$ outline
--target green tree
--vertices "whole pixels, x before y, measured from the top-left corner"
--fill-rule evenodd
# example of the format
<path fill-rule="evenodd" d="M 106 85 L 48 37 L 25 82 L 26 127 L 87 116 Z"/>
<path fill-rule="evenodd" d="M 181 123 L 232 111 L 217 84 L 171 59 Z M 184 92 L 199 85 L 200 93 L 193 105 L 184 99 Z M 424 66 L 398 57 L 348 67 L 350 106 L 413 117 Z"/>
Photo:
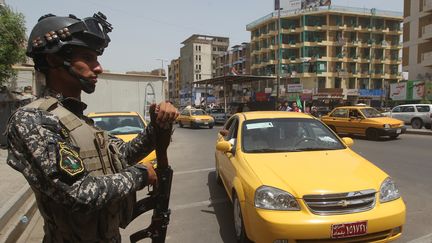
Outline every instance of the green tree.
<path fill-rule="evenodd" d="M 14 12 L 6 5 L 0 5 L 0 86 L 5 85 L 11 78 L 16 76 L 16 71 L 12 69 L 12 65 L 21 62 L 25 62 L 25 44 L 26 40 L 25 31 L 25 23 L 23 14 Z"/>

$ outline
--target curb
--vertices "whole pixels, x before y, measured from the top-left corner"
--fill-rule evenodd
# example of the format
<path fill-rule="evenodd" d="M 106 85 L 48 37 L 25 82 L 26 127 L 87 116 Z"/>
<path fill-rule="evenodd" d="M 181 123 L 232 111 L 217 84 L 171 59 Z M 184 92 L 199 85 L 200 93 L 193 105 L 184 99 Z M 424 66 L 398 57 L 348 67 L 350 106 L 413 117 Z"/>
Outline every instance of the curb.
<path fill-rule="evenodd" d="M 424 135 L 432 135 L 432 131 L 424 130 L 406 130 L 405 134 L 409 134 Z"/>
<path fill-rule="evenodd" d="M 25 184 L 20 190 L 3 205 L 0 209 L 0 229 L 3 229 L 7 223 L 8 223 L 11 218 L 23 205 L 27 199 L 31 196 L 32 192 L 28 184 Z"/>
<path fill-rule="evenodd" d="M 0 242 L 9 243 L 15 242 L 20 236 L 26 228 L 29 222 L 33 217 L 37 209 L 35 197 L 33 195 L 31 188 L 26 184 L 12 197 L 4 204 L 0 210 L 0 227 L 1 231 L 0 238 Z"/>

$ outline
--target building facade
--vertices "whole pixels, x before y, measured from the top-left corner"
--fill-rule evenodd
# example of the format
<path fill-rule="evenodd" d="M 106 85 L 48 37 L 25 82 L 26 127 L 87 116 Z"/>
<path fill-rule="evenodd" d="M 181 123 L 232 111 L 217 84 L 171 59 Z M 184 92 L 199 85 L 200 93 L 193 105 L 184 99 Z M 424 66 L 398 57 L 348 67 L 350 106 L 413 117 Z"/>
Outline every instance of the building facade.
<path fill-rule="evenodd" d="M 216 73 L 215 64 L 216 66 L 216 58 L 220 55 L 227 51 L 229 44 L 229 38 L 225 37 L 202 35 L 194 34 L 180 44 L 184 44 L 180 51 L 179 65 L 180 69 L 180 106 L 193 105 L 199 105 L 200 101 L 195 99 L 201 95 L 194 94 L 194 89 L 195 87 L 194 82 L 196 81 L 213 78 Z"/>
<path fill-rule="evenodd" d="M 222 54 L 216 58 L 215 72 L 215 77 L 230 75 L 251 75 L 250 68 L 250 43 L 243 42 L 242 44 L 233 46 L 230 50 Z"/>
<path fill-rule="evenodd" d="M 280 80 L 281 90 L 286 90 L 285 96 L 290 96 L 288 84 L 299 84 L 305 93 L 312 94 L 308 99 L 335 99 L 340 101 L 347 100 L 351 103 L 365 102 L 370 104 L 372 99 L 383 101 L 384 91 L 390 83 L 397 82 L 402 79 L 400 67 L 401 62 L 400 53 L 402 46 L 400 42 L 402 17 L 402 13 L 397 12 L 358 8 L 334 6 L 325 6 L 305 10 L 287 11 L 281 11 L 278 19 L 278 11 L 261 18 L 248 25 L 247 30 L 251 31 L 251 75 L 276 75 L 280 72 Z M 281 45 L 277 45 L 279 36 Z M 277 26 L 280 19 L 280 30 Z"/>
<path fill-rule="evenodd" d="M 411 80 L 432 81 L 432 0 L 404 0 L 404 18 L 403 49 L 403 70 L 409 73 L 408 79 Z"/>
<path fill-rule="evenodd" d="M 180 63 L 179 59 L 175 59 L 171 61 L 170 65 L 168 65 L 168 96 L 169 100 L 175 104 L 175 105 L 179 105 L 180 103 L 180 99 L 179 101 L 180 95 Z"/>

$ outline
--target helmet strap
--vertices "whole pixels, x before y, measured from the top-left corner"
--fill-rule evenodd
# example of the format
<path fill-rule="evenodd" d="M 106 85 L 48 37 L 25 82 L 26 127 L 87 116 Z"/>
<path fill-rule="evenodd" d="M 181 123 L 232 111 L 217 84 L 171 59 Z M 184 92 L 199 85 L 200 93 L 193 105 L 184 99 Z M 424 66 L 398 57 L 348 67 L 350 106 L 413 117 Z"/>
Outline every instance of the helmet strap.
<path fill-rule="evenodd" d="M 67 70 L 70 75 L 78 79 L 81 85 L 82 90 L 88 94 L 90 94 L 94 92 L 95 90 L 95 84 L 89 79 L 84 77 L 76 72 L 72 67 L 69 61 L 65 60 L 63 63 L 63 67 Z"/>

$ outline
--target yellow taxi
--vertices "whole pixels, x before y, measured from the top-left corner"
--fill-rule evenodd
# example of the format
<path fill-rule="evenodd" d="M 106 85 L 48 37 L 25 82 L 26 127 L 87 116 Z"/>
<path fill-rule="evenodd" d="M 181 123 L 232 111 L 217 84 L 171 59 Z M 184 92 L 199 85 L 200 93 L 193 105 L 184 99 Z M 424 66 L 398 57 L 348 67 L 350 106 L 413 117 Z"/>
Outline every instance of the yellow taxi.
<path fill-rule="evenodd" d="M 406 214 L 406 208 L 395 182 L 390 176 L 373 164 L 350 149 L 354 142 L 351 138 L 340 138 L 319 120 L 303 113 L 270 111 L 237 113 L 228 120 L 218 135 L 215 156 L 216 180 L 223 185 L 233 205 L 233 215 L 235 232 L 238 242 L 247 242 L 251 240 L 255 242 L 287 243 L 294 242 L 386 242 L 395 240 L 401 236 Z"/>
<path fill-rule="evenodd" d="M 193 128 L 204 127 L 202 126 L 212 129 L 214 125 L 214 118 L 206 113 L 205 111 L 201 109 L 191 108 L 185 108 L 180 114 L 178 117 L 176 121 L 177 121 L 180 127 L 187 126 Z"/>
<path fill-rule="evenodd" d="M 146 123 L 139 113 L 135 112 L 92 112 L 87 115 L 88 117 L 93 119 L 95 126 L 107 131 L 109 133 L 121 139 L 126 142 L 130 141 L 138 135 L 146 127 Z M 154 149 L 153 151 L 142 160 L 139 162 L 147 162 L 156 160 L 156 153 Z"/>
<path fill-rule="evenodd" d="M 328 115 L 321 117 L 321 120 L 334 131 L 339 134 L 354 134 L 364 136 L 372 140 L 376 140 L 381 136 L 388 136 L 393 139 L 397 138 L 401 134 L 405 133 L 406 129 L 403 121 L 387 117 L 382 114 L 374 108 L 366 106 L 345 106 L 341 107 L 334 108 Z"/>

